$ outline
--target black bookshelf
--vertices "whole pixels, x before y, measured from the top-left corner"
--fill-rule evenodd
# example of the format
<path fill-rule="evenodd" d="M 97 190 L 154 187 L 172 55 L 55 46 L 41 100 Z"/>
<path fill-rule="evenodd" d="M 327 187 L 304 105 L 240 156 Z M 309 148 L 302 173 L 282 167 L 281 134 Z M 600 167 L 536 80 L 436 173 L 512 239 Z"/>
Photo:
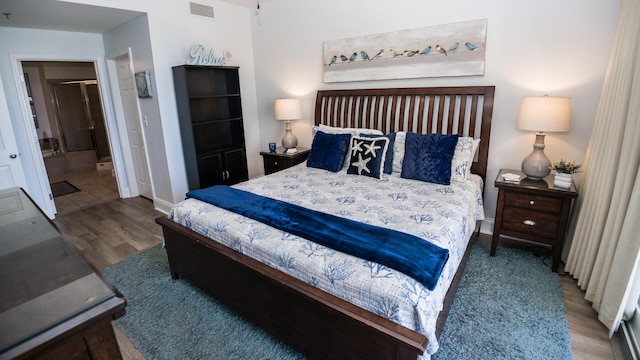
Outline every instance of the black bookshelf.
<path fill-rule="evenodd" d="M 248 175 L 238 67 L 230 67 L 182 65 L 173 67 L 173 74 L 184 157 L 190 191 L 218 184 L 231 185 L 248 179 Z"/>

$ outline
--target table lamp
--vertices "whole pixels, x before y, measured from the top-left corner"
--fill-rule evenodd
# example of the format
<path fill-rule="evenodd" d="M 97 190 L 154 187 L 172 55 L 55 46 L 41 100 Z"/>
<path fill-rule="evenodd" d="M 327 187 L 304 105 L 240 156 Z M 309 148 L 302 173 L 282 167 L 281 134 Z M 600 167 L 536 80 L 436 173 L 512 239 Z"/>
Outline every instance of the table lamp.
<path fill-rule="evenodd" d="M 533 146 L 533 150 L 528 156 L 523 159 L 521 167 L 523 173 L 530 179 L 535 180 L 539 180 L 550 174 L 551 162 L 544 153 L 544 140 L 545 136 L 544 132 L 567 132 L 570 128 L 570 121 L 571 99 L 567 98 L 549 97 L 547 94 L 542 97 L 526 97 L 522 98 L 517 124 L 517 128 L 522 130 L 537 131 L 536 140 Z"/>
<path fill-rule="evenodd" d="M 300 101 L 297 99 L 276 99 L 274 106 L 274 116 L 275 120 L 286 121 L 285 126 L 286 133 L 282 138 L 282 146 L 287 149 L 294 149 L 297 145 L 297 138 L 291 133 L 291 121 L 300 119 L 302 118 L 301 105 Z"/>

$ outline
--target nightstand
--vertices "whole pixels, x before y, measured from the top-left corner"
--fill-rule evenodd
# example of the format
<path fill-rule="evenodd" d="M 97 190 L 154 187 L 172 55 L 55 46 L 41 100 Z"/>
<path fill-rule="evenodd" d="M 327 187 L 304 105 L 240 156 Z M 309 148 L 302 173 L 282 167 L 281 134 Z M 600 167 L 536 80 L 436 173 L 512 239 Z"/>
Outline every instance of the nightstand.
<path fill-rule="evenodd" d="M 503 235 L 544 245 L 551 248 L 552 256 L 552 271 L 557 272 L 558 268 L 572 201 L 578 195 L 573 183 L 569 189 L 555 188 L 553 184 L 554 174 L 550 175 L 541 180 L 529 180 L 520 170 L 502 169 L 493 184 L 499 189 L 490 256 L 495 255 L 500 236 Z M 501 175 L 505 173 L 511 173 L 520 175 L 520 181 L 516 183 L 505 181 Z"/>
<path fill-rule="evenodd" d="M 263 157 L 265 175 L 274 173 L 304 162 L 307 158 L 310 150 L 309 148 L 297 147 L 298 152 L 294 154 L 286 154 L 284 147 L 278 147 L 275 152 L 264 151 L 260 152 Z"/>

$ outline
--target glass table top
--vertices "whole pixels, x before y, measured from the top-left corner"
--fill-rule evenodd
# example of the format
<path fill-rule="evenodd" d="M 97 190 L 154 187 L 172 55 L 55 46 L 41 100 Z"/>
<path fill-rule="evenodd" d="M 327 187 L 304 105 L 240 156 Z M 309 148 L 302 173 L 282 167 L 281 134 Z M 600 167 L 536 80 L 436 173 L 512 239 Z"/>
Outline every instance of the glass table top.
<path fill-rule="evenodd" d="M 114 293 L 70 243 L 66 242 L 47 218 L 20 188 L 0 189 L 0 274 L 2 274 L 2 284 L 0 288 L 0 353 L 66 320 L 114 297 Z"/>

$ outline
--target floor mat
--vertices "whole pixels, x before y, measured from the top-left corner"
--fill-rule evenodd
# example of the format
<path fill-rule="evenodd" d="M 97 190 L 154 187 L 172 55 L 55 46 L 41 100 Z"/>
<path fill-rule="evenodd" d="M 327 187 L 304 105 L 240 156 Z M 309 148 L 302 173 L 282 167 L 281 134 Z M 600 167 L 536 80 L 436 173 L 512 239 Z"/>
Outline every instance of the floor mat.
<path fill-rule="evenodd" d="M 81 191 L 81 190 L 76 187 L 67 181 L 59 181 L 61 182 L 50 183 L 51 187 L 54 198 L 57 197 L 62 196 Z"/>

